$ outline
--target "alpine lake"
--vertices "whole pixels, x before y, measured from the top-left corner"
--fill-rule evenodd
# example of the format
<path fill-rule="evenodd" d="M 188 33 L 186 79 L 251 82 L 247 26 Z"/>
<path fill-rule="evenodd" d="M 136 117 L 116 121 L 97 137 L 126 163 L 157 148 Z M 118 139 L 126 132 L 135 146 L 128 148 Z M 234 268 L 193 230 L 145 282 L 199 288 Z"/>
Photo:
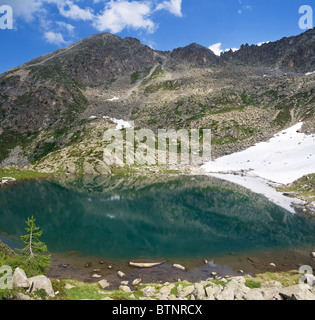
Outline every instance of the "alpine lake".
<path fill-rule="evenodd" d="M 37 225 L 43 232 L 41 239 L 47 246 L 52 258 L 52 266 L 47 275 L 57 278 L 73 278 L 86 281 L 97 281 L 91 276 L 96 273 L 118 282 L 117 271 L 125 271 L 127 280 L 139 277 L 148 282 L 169 281 L 180 279 L 195 281 L 208 278 L 211 273 L 215 272 L 221 275 L 247 273 L 254 274 L 260 272 L 298 269 L 299 265 L 310 265 L 315 268 L 314 259 L 310 255 L 315 246 L 315 218 L 298 212 L 294 214 L 276 205 L 264 197 L 238 185 L 209 176 L 197 175 L 158 175 L 160 176 L 106 177 L 86 177 L 78 179 L 71 177 L 61 180 L 30 180 L 0 188 L 0 240 L 14 248 L 21 246 L 20 236 L 25 234 L 25 220 L 33 215 Z M 134 268 L 128 264 L 132 262 L 164 262 L 151 269 Z M 172 267 L 174 263 L 184 265 L 187 272 Z"/>

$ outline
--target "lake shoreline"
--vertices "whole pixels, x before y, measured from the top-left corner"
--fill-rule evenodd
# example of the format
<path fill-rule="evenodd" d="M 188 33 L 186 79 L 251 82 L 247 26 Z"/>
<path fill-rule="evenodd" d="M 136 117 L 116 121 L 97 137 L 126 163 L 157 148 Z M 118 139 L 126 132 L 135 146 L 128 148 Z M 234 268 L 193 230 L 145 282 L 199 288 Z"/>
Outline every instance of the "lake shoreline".
<path fill-rule="evenodd" d="M 199 258 L 166 259 L 162 264 L 149 268 L 130 267 L 128 260 L 102 259 L 101 258 L 80 256 L 79 252 L 73 252 L 68 255 L 53 255 L 52 266 L 48 272 L 48 276 L 61 280 L 73 280 L 91 283 L 95 283 L 103 279 L 105 279 L 111 283 L 110 290 L 116 290 L 120 286 L 122 281 L 132 281 L 140 277 L 144 283 L 153 283 L 160 284 L 166 282 L 174 283 L 182 281 L 195 282 L 202 281 L 212 278 L 215 280 L 228 279 L 233 276 L 244 276 L 249 275 L 255 278 L 257 274 L 274 273 L 284 273 L 293 270 L 297 270 L 304 265 L 308 265 L 315 269 L 315 260 L 312 254 L 312 248 L 302 250 L 287 250 L 239 253 L 231 253 L 225 256 L 217 257 L 212 260 L 208 260 Z M 157 259 L 152 260 L 146 259 L 132 261 L 145 262 L 162 261 Z M 177 269 L 174 265 L 183 266 L 185 270 Z M 118 275 L 119 271 L 124 274 L 123 279 Z"/>

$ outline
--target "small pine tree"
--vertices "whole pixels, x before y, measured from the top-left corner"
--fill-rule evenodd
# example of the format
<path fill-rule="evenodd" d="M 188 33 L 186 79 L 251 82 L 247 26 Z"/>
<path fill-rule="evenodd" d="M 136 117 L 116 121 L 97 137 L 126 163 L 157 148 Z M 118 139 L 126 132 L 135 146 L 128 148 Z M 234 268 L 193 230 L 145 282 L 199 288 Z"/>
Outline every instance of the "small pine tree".
<path fill-rule="evenodd" d="M 28 234 L 21 236 L 21 239 L 24 243 L 26 247 L 18 251 L 30 266 L 31 268 L 36 270 L 44 274 L 46 270 L 50 265 L 50 255 L 44 255 L 47 251 L 47 246 L 42 242 L 39 239 L 42 235 L 43 232 L 38 229 L 40 228 L 36 226 L 34 217 L 32 215 L 32 218 L 28 218 L 25 222 L 27 226 L 25 229 Z"/>

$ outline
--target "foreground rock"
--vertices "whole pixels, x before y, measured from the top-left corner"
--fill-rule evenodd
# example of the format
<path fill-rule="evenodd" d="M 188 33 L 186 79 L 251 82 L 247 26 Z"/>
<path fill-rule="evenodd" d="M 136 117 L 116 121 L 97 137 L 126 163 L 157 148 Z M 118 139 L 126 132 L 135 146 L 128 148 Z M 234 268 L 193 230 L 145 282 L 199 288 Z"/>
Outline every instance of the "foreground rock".
<path fill-rule="evenodd" d="M 27 289 L 28 294 L 29 293 L 34 293 L 38 290 L 44 290 L 49 297 L 55 297 L 55 294 L 50 279 L 43 275 L 39 275 L 34 277 L 28 278 L 27 277 L 24 271 L 20 268 L 16 268 L 13 274 L 12 279 L 12 283 L 14 287 Z M 18 297 L 22 299 L 25 295 L 21 293 Z"/>
<path fill-rule="evenodd" d="M 245 277 L 239 276 L 235 277 L 231 277 L 227 282 L 221 281 L 219 284 L 210 279 L 196 283 L 182 282 L 174 284 L 165 283 L 164 285 L 147 285 L 141 289 L 143 296 L 141 300 L 219 300 L 315 300 L 315 286 L 310 286 L 307 284 L 299 284 L 287 287 L 285 287 L 279 282 L 274 280 L 263 283 L 257 288 L 250 288 L 247 283 Z M 122 287 L 120 289 L 125 292 L 131 292 Z"/>

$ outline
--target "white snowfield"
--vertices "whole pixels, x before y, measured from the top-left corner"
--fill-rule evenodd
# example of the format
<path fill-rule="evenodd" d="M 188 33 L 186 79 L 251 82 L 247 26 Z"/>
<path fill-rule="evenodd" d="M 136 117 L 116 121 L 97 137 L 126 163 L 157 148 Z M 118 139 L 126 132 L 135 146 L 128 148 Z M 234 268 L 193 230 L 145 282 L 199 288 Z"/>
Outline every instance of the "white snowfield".
<path fill-rule="evenodd" d="M 221 173 L 244 172 L 248 176 L 254 176 L 263 178 L 270 181 L 282 184 L 286 184 L 291 183 L 307 174 L 315 173 L 315 134 L 311 135 L 307 135 L 298 132 L 304 123 L 300 122 L 292 127 L 277 134 L 267 142 L 259 143 L 248 149 L 237 153 L 219 158 L 203 165 L 202 167 L 205 171 L 213 173 Z"/>
<path fill-rule="evenodd" d="M 311 72 L 309 72 L 305 74 L 307 76 L 315 74 L 315 71 Z"/>
<path fill-rule="evenodd" d="M 126 128 L 131 128 L 133 127 L 133 123 L 131 122 L 125 121 L 121 119 L 119 119 L 111 118 L 107 116 L 103 116 L 103 119 L 108 119 L 112 121 L 117 124 L 116 129 L 116 130 L 120 130 Z"/>
<path fill-rule="evenodd" d="M 257 193 L 264 195 L 271 201 L 293 213 L 295 212 L 292 206 L 293 202 L 297 204 L 302 202 L 297 199 L 293 199 L 285 196 L 280 192 L 276 191 L 270 184 L 286 184 L 291 183 L 307 174 L 315 173 L 315 134 L 311 135 L 306 135 L 297 131 L 302 127 L 303 123 L 298 123 L 290 128 L 282 131 L 266 142 L 259 143 L 248 149 L 237 153 L 219 158 L 214 161 L 205 164 L 201 167 L 212 176 L 241 185 Z M 242 175 L 235 175 L 235 173 L 242 173 Z"/>

